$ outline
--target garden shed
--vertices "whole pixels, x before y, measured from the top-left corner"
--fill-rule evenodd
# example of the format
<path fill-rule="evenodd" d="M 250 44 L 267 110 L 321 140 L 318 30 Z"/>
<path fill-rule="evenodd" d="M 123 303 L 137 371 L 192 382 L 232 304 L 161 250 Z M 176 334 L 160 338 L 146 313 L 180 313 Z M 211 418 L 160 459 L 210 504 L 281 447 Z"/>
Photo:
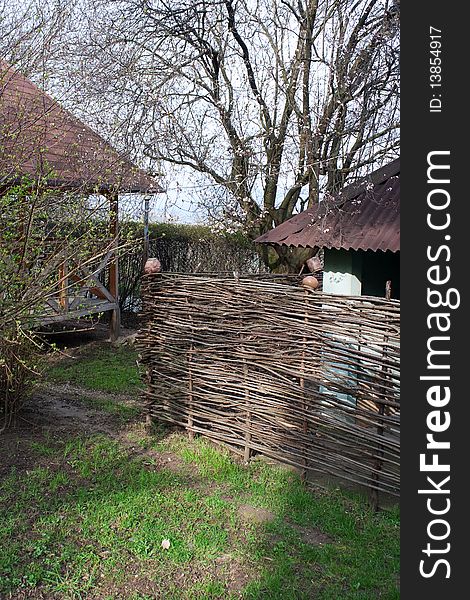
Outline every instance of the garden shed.
<path fill-rule="evenodd" d="M 352 296 L 385 296 L 387 282 L 391 282 L 391 297 L 399 300 L 400 294 L 400 158 L 392 162 L 345 188 L 336 196 L 327 198 L 313 208 L 303 211 L 255 240 L 259 244 L 279 245 L 308 248 L 324 248 L 323 292 Z"/>
<path fill-rule="evenodd" d="M 79 265 L 71 269 L 66 260 L 60 265 L 58 276 L 59 285 L 56 296 L 47 298 L 47 305 L 40 322 L 46 324 L 103 312 L 111 311 L 111 338 L 118 338 L 120 325 L 118 289 L 119 197 L 123 194 L 151 195 L 162 191 L 157 181 L 115 149 L 98 134 L 82 122 L 18 71 L 3 61 L 0 61 L 0 196 L 26 179 L 34 186 L 41 182 L 58 194 L 75 194 L 83 198 L 97 197 L 106 202 L 108 217 L 108 235 L 106 240 L 95 240 L 105 249 L 98 264 L 93 266 Z"/>

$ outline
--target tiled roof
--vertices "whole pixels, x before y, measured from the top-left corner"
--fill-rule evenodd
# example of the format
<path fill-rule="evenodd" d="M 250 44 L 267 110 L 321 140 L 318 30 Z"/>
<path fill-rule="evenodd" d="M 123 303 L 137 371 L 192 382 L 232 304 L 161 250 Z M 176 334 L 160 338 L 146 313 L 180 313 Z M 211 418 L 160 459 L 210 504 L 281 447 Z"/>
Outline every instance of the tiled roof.
<path fill-rule="evenodd" d="M 258 243 L 299 247 L 321 247 L 341 249 L 399 251 L 400 247 L 400 160 L 399 158 L 346 188 L 336 196 L 296 215 L 255 240 Z"/>
<path fill-rule="evenodd" d="M 117 151 L 98 134 L 71 114 L 29 80 L 4 62 L 0 60 L 0 187 L 22 176 L 29 175 L 33 177 L 48 176 L 49 184 L 74 189 L 78 188 L 90 191 L 118 190 L 122 192 L 142 192 L 155 193 L 163 191 L 157 181 Z"/>

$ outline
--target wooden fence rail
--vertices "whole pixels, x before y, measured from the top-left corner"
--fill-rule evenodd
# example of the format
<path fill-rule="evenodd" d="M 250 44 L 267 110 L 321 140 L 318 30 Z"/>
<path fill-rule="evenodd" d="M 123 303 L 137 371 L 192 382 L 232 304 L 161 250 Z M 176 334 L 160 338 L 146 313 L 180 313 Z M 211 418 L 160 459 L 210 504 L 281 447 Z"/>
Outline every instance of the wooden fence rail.
<path fill-rule="evenodd" d="M 375 491 L 399 495 L 399 436 L 400 424 L 399 373 L 400 303 L 379 298 L 334 296 L 303 289 L 295 279 L 272 277 L 227 277 L 160 274 L 144 277 L 142 326 L 137 338 L 137 345 L 147 372 L 146 396 L 150 415 L 159 420 L 185 428 L 192 435 L 198 433 L 224 444 L 247 459 L 254 453 L 260 453 L 304 470 L 336 476 Z"/>

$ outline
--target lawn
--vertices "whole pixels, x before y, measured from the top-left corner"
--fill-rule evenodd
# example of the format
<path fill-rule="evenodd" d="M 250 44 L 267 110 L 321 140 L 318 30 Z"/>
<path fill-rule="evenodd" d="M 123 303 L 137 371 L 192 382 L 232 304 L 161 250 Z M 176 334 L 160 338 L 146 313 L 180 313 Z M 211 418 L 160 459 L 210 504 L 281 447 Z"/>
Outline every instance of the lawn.
<path fill-rule="evenodd" d="M 88 389 L 106 392 L 131 394 L 139 392 L 143 387 L 137 366 L 137 356 L 133 349 L 126 345 L 112 345 L 108 343 L 102 344 L 89 344 L 76 355 L 66 356 L 48 370 L 47 377 L 50 381 L 60 383 L 70 383 Z"/>
<path fill-rule="evenodd" d="M 52 367 L 49 379 L 64 382 L 66 372 L 75 386 L 83 386 L 82 406 L 109 420 L 109 432 L 102 433 L 77 429 L 48 431 L 32 442 L 26 435 L 21 442 L 30 455 L 30 468 L 11 468 L 0 484 L 0 596 L 5 598 L 176 599 L 309 599 L 399 599 L 399 516 L 396 507 L 374 514 L 363 497 L 334 490 L 307 490 L 295 472 L 258 458 L 246 467 L 225 451 L 200 438 L 191 441 L 183 434 L 156 426 L 153 431 L 146 430 L 135 410 L 130 414 L 117 408 L 126 399 L 112 394 L 117 388 L 122 395 L 126 388 L 120 384 L 130 376 L 129 396 L 135 396 L 139 385 L 135 354 L 128 348 L 118 350 L 110 345 L 82 353 L 78 361 Z M 90 405 L 90 393 L 96 380 L 103 401 Z M 105 364 L 112 364 L 113 375 L 106 374 Z M 95 380 L 95 368 L 104 374 Z M 162 546 L 163 540 L 169 540 L 169 549 Z"/>

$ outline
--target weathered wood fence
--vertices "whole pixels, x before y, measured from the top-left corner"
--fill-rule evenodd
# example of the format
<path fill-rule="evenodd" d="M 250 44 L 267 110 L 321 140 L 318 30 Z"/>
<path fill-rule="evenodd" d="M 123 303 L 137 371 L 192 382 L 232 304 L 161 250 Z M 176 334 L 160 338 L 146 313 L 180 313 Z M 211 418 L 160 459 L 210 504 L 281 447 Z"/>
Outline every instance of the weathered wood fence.
<path fill-rule="evenodd" d="M 400 427 L 399 374 L 400 303 L 379 298 L 334 296 L 303 289 L 296 278 L 258 277 L 233 278 L 162 274 L 144 277 L 142 326 L 137 338 L 137 345 L 147 372 L 147 396 L 149 412 L 156 419 L 186 428 L 190 434 L 199 433 L 227 446 L 248 460 L 253 453 L 260 453 L 305 470 L 336 476 L 367 487 L 375 494 L 381 491 L 399 495 L 399 431 Z"/>

